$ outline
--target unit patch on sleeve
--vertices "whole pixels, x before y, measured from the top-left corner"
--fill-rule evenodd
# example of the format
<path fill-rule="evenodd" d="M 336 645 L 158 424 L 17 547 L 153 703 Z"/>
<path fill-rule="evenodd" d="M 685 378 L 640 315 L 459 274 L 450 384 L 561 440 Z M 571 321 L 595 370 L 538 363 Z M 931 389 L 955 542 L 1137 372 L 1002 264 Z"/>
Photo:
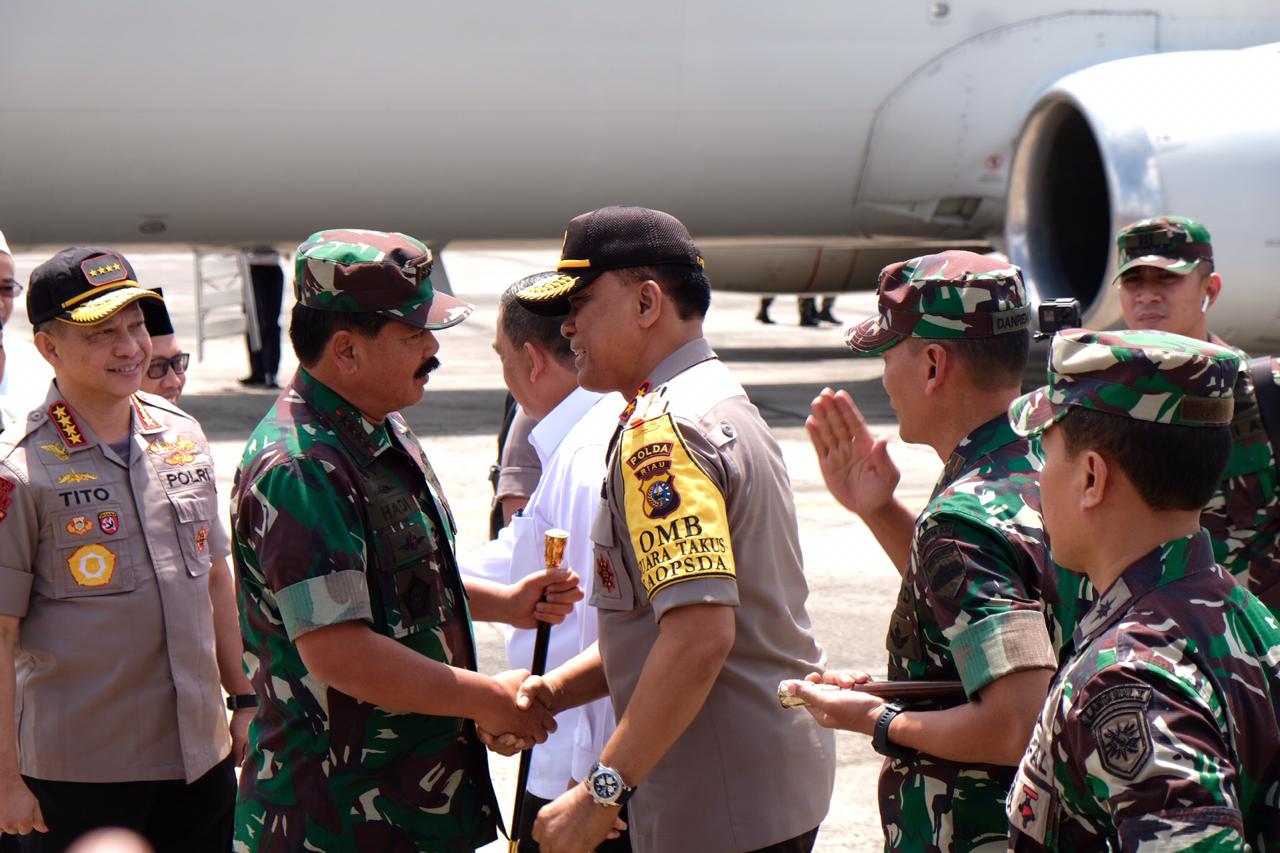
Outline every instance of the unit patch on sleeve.
<path fill-rule="evenodd" d="M 718 487 L 692 457 L 670 413 L 624 428 L 620 440 L 620 463 L 628 528 L 644 587 L 650 597 L 665 587 L 683 581 L 718 577 L 735 579 L 735 570 L 724 498 Z"/>
<path fill-rule="evenodd" d="M 1081 712 L 1080 719 L 1093 733 L 1099 758 L 1104 769 L 1118 777 L 1127 780 L 1134 780 L 1152 754 L 1152 742 L 1147 717 L 1147 708 L 1152 695 L 1152 688 L 1139 685 L 1120 685 L 1105 690 L 1090 701 Z"/>
<path fill-rule="evenodd" d="M 107 585 L 113 576 L 115 564 L 115 553 L 100 544 L 88 544 L 80 547 L 68 558 L 68 567 L 76 583 L 81 586 L 95 587 Z"/>

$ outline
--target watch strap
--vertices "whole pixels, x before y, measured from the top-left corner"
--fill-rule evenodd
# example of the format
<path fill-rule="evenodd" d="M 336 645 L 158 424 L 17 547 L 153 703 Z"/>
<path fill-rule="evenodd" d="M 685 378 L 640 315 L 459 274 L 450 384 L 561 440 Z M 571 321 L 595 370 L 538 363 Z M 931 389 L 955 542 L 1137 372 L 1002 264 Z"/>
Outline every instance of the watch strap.
<path fill-rule="evenodd" d="M 229 711 L 234 711 L 246 708 L 256 708 L 259 704 L 257 694 L 239 694 L 237 695 L 229 695 L 226 699 L 226 706 Z"/>
<path fill-rule="evenodd" d="M 898 703 L 890 702 L 885 705 L 873 729 L 872 740 L 873 749 L 878 753 L 894 759 L 905 760 L 914 756 L 916 751 L 892 742 L 889 738 L 889 729 L 893 719 L 906 709 Z"/>
<path fill-rule="evenodd" d="M 590 769 L 584 782 L 592 799 L 600 805 L 621 807 L 626 804 L 636 789 L 627 785 L 618 771 L 597 761 Z M 619 781 L 619 793 L 612 800 L 602 799 L 597 795 L 592 779 L 598 772 L 603 770 L 611 774 Z"/>

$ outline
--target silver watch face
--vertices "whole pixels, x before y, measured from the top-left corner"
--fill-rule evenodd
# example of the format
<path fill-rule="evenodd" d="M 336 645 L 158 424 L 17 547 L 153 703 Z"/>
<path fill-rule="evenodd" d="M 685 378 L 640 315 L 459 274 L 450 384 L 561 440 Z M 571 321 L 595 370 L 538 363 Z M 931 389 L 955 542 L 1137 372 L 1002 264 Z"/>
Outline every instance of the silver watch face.
<path fill-rule="evenodd" d="M 622 786 L 621 778 L 616 772 L 609 768 L 600 767 L 590 777 L 591 788 L 598 800 L 612 802 L 620 795 Z"/>

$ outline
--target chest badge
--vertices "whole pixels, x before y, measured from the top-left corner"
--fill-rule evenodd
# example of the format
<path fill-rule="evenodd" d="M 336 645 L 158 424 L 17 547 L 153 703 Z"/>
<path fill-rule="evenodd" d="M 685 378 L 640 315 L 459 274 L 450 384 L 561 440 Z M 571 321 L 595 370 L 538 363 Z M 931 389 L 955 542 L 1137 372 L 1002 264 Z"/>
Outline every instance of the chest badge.
<path fill-rule="evenodd" d="M 119 530 L 119 518 L 117 513 L 113 511 L 103 511 L 98 514 L 98 524 L 103 533 L 109 535 L 115 535 Z"/>
<path fill-rule="evenodd" d="M 68 558 L 67 565 L 77 585 L 88 587 L 100 587 L 109 583 L 114 573 L 116 555 L 111 550 L 99 544 L 88 544 L 80 547 Z"/>
<path fill-rule="evenodd" d="M 73 469 L 70 472 L 59 477 L 57 481 L 59 485 L 73 483 L 77 483 L 91 481 L 96 481 L 98 478 L 96 474 L 85 472 L 80 472 Z"/>
<path fill-rule="evenodd" d="M 92 523 L 86 516 L 76 516 L 68 521 L 65 527 L 66 531 L 72 535 L 77 536 L 82 536 L 90 532 L 94 528 Z"/>
<path fill-rule="evenodd" d="M 61 461 L 65 461 L 69 460 L 70 456 L 68 449 L 60 442 L 55 442 L 41 445 L 40 449 L 49 453 Z"/>

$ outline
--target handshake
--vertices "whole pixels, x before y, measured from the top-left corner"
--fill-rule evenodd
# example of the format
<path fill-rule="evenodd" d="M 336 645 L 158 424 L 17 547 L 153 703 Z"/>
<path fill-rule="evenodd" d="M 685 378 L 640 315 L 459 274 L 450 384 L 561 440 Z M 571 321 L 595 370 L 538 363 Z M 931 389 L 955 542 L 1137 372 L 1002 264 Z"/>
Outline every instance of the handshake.
<path fill-rule="evenodd" d="M 475 718 L 480 741 L 491 750 L 503 756 L 513 755 L 545 741 L 548 735 L 557 728 L 552 707 L 553 694 L 543 677 L 530 675 L 529 670 L 512 670 L 493 676 L 493 681 L 504 691 L 503 700 L 496 703 L 491 713 Z"/>

